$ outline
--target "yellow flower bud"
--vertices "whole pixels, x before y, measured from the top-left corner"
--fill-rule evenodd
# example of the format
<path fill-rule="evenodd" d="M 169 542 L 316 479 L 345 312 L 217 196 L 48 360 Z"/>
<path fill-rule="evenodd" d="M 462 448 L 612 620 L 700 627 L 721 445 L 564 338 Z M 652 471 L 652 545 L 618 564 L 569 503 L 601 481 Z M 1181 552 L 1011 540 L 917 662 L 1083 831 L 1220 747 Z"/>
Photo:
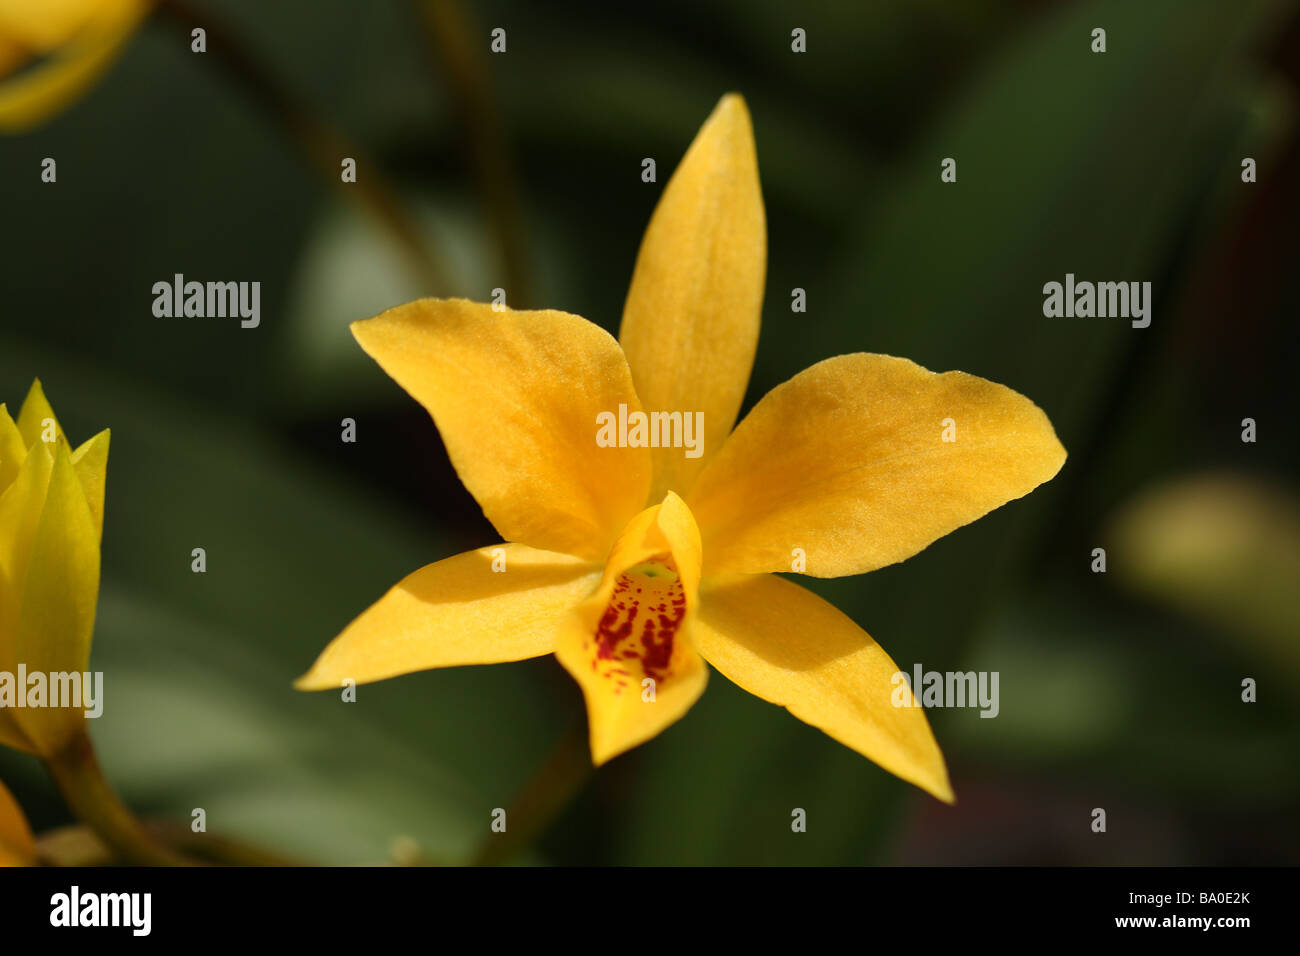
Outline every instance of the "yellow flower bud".
<path fill-rule="evenodd" d="M 107 429 L 72 451 L 38 382 L 33 385 L 15 422 L 0 403 L 0 743 L 47 758 L 59 752 L 83 729 L 87 701 L 85 691 L 99 580 L 101 531 L 109 435 Z"/>
<path fill-rule="evenodd" d="M 36 848 L 32 832 L 22 811 L 10 792 L 0 782 L 0 867 L 34 865 L 36 858 Z"/>
<path fill-rule="evenodd" d="M 0 131 L 14 132 L 35 126 L 72 103 L 111 65 L 150 7 L 150 0 L 0 0 Z"/>

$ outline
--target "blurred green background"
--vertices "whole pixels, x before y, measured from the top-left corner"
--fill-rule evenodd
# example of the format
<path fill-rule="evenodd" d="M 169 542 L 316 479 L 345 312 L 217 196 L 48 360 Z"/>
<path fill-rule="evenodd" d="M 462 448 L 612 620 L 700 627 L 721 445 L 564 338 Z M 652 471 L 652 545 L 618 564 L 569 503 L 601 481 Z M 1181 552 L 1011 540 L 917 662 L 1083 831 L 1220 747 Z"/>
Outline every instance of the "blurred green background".
<path fill-rule="evenodd" d="M 14 410 L 38 375 L 73 439 L 112 427 L 102 588 L 92 667 L 106 672 L 106 714 L 91 727 L 109 776 L 141 815 L 183 818 L 203 806 L 209 827 L 324 863 L 384 862 L 398 839 L 432 861 L 463 858 L 568 729 L 584 720 L 580 690 L 553 659 L 419 674 L 360 688 L 356 704 L 289 689 L 331 637 L 409 570 L 497 538 L 453 472 L 430 419 L 352 343 L 346 323 L 426 293 L 488 299 L 500 285 L 513 305 L 564 308 L 616 331 L 640 236 L 670 172 L 722 92 L 742 91 L 753 115 L 769 228 L 768 302 L 746 408 L 771 387 L 825 356 L 863 350 L 903 355 L 935 370 L 958 368 L 1021 390 L 1047 411 L 1071 456 L 1056 480 L 899 565 L 859 578 L 809 582 L 875 636 L 903 669 L 999 671 L 1002 713 L 931 711 L 960 802 L 949 809 L 715 673 L 704 698 L 668 732 L 600 770 L 524 859 L 555 863 L 686 864 L 1024 863 L 1117 864 L 1294 863 L 1300 861 L 1300 455 L 1297 424 L 1300 21 L 1296 4 L 1268 0 L 884 1 L 870 4 L 713 2 L 555 4 L 193 0 L 201 16 L 157 14 L 88 97 L 36 132 L 0 140 L 0 398 Z M 362 145 L 361 178 L 387 177 L 445 268 L 441 288 L 414 278 L 388 235 L 311 166 L 296 140 L 219 53 L 191 54 L 189 28 L 210 16 L 304 108 Z M 1153 281 L 1153 323 L 1042 317 L 1042 286 L 1069 271 L 1084 279 Z M 263 323 L 153 317 L 151 285 L 178 272 L 196 280 L 260 280 Z M 38 762 L 3 751 L 0 770 L 39 830 L 68 820 Z M 958 183 L 940 183 L 939 161 L 957 158 Z M 507 53 L 488 53 L 491 28 L 507 30 Z M 39 182 L 45 156 L 58 160 L 57 185 Z M 641 158 L 657 159 L 659 183 L 641 182 Z M 790 313 L 792 288 L 807 290 L 808 314 Z M 1259 182 L 1241 182 L 1242 157 L 1258 160 Z M 190 573 L 193 547 L 207 549 L 207 574 Z M 1107 29 L 1108 52 L 1090 53 L 1092 28 Z M 358 442 L 340 442 L 342 418 L 357 419 Z M 790 52 L 792 28 L 807 30 L 807 54 Z M 793 807 L 807 810 L 807 833 L 790 832 Z M 1258 680 L 1258 702 L 1241 702 L 1243 678 Z M 1240 441 L 1244 417 L 1257 419 L 1258 442 Z M 1107 809 L 1107 833 L 1090 831 L 1094 807 Z M 1107 549 L 1107 573 L 1090 571 L 1096 547 Z"/>

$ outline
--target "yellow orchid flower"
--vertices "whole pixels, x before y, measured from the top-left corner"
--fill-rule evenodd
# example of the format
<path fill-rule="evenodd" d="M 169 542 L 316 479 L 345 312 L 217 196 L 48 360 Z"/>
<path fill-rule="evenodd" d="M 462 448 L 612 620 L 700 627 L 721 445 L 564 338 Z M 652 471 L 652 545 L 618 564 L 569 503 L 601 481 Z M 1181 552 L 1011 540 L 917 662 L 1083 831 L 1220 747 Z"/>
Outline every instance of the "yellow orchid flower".
<path fill-rule="evenodd" d="M 899 668 L 872 638 L 832 605 L 774 572 L 802 571 L 820 577 L 860 574 L 898 561 L 1056 475 L 1066 455 L 1043 411 L 1011 389 L 959 372 L 935 374 L 903 359 L 863 353 L 828 358 L 772 390 L 733 430 L 757 344 L 766 265 L 765 221 L 750 117 L 741 96 L 727 95 L 704 124 L 663 194 L 642 241 L 617 341 L 586 319 L 556 311 L 510 311 L 462 300 L 419 300 L 351 326 L 359 345 L 431 413 L 460 477 L 506 542 L 439 561 L 408 576 L 339 634 L 296 685 L 306 690 L 379 680 L 426 668 L 510 661 L 554 653 L 586 696 L 593 761 L 600 764 L 652 737 L 682 716 L 705 689 L 708 662 L 725 676 L 943 800 L 953 800 L 945 764 L 921 708 L 893 678 Z M 666 434 L 702 416 L 703 444 L 693 458 L 683 441 L 647 441 L 646 409 Z M 598 440 L 598 427 L 616 417 L 620 441 Z"/>
<path fill-rule="evenodd" d="M 15 423 L 4 404 L 0 404 L 0 743 L 47 759 L 58 754 L 84 730 L 84 706 L 53 706 L 54 675 L 84 675 L 88 667 L 99 580 L 104 493 L 110 433 L 107 429 L 72 451 L 38 381 L 33 384 Z M 19 675 L 40 675 L 44 684 L 43 699 L 31 697 L 32 684 L 23 687 Z"/>
<path fill-rule="evenodd" d="M 148 11 L 150 0 L 0 0 L 0 132 L 20 132 L 39 124 L 71 104 L 111 65 Z"/>
<path fill-rule="evenodd" d="M 0 781 L 0 867 L 26 866 L 34 864 L 37 853 L 34 838 L 29 825 L 18 803 L 6 787 Z"/>

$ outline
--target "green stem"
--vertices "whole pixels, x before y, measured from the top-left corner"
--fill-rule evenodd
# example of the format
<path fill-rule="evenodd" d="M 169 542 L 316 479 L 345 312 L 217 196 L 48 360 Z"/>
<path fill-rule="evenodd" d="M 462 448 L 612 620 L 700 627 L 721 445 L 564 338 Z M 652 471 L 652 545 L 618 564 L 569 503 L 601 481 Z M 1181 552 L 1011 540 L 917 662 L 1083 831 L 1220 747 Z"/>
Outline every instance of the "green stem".
<path fill-rule="evenodd" d="M 171 849 L 188 851 L 199 861 L 220 865 L 265 867 L 302 866 L 303 862 L 278 855 L 249 844 L 214 834 L 196 833 L 183 824 L 170 821 L 140 821 L 146 832 Z M 92 829 L 82 824 L 74 824 L 41 833 L 37 838 L 38 857 L 45 865 L 82 867 L 110 865 L 114 859 L 114 853 Z"/>
<path fill-rule="evenodd" d="M 169 821 L 151 821 L 145 823 L 146 830 L 169 846 L 186 852 L 200 861 L 219 865 L 257 867 L 281 867 L 306 866 L 305 862 L 284 856 L 257 846 L 217 834 L 194 832 L 189 826 Z"/>
<path fill-rule="evenodd" d="M 158 9 L 188 36 L 191 29 L 200 25 L 206 32 L 207 52 L 225 67 L 231 76 L 276 125 L 288 130 L 310 162 L 332 186 L 342 189 L 348 198 L 359 202 L 392 236 L 404 254 L 415 278 L 432 295 L 448 288 L 446 270 L 429 249 L 424 235 L 407 213 L 395 190 L 383 180 L 378 165 L 365 158 L 359 148 L 334 128 L 313 116 L 263 64 L 248 53 L 227 24 L 209 11 L 196 9 L 186 0 L 157 0 Z M 345 156 L 355 159 L 358 169 L 356 183 L 342 183 L 340 162 Z"/>
<path fill-rule="evenodd" d="M 465 131 L 471 167 L 499 246 L 508 298 L 514 308 L 529 307 L 532 293 L 514 176 L 505 135 L 487 67 L 486 35 L 474 25 L 463 5 L 455 0 L 417 0 L 418 13 L 442 84 L 447 88 L 459 123 Z"/>
<path fill-rule="evenodd" d="M 593 772 L 587 737 L 585 721 L 579 721 L 560 741 L 547 759 L 516 797 L 506 812 L 507 830 L 501 833 L 491 833 L 483 841 L 471 861 L 472 865 L 489 866 L 507 862 L 544 832 L 559 814 L 580 791 Z"/>
<path fill-rule="evenodd" d="M 59 753 L 45 759 L 46 765 L 65 802 L 75 815 L 85 823 L 122 859 L 137 864 L 159 866 L 192 865 L 192 861 L 155 840 L 122 802 L 103 775 L 89 737 L 83 731 Z"/>

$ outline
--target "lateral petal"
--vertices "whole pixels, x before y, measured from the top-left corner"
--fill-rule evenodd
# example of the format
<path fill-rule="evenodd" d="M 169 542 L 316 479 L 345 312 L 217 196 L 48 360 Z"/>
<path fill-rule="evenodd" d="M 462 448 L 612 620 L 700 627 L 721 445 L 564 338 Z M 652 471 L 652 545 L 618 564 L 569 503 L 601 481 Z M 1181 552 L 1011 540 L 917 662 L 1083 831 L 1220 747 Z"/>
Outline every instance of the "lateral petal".
<path fill-rule="evenodd" d="M 600 567 L 569 556 L 515 544 L 500 544 L 444 559 L 410 574 L 358 618 L 327 646 L 309 671 L 294 683 L 299 690 L 338 689 L 347 678 L 361 684 L 430 668 L 515 661 L 551 653 L 562 619 L 594 589 L 600 579 Z"/>
<path fill-rule="evenodd" d="M 699 614 L 690 629 L 695 648 L 713 667 L 745 690 L 782 707 L 899 777 L 950 803 L 954 800 L 944 761 L 924 714 L 893 660 L 869 635 L 835 607 L 798 585 L 772 574 L 707 580 L 701 595 Z"/>
<path fill-rule="evenodd" d="M 25 451 L 20 434 L 5 410 L 0 405 L 0 473 L 4 474 L 6 460 L 12 463 L 14 455 L 21 455 L 16 471 L 5 481 L 0 481 L 0 674 L 17 675 L 17 619 L 27 562 L 43 508 L 53 461 L 46 445 L 40 444 L 31 455 Z M 16 709 L 0 708 L 0 744 L 25 752 L 35 753 L 35 748 L 15 719 Z M 23 692 L 15 686 L 14 693 Z"/>
<path fill-rule="evenodd" d="M 72 40 L 80 33 L 102 22 L 121 17 L 126 9 L 142 6 L 142 0 L 0 0 L 0 33 L 35 51 L 46 52 Z"/>
<path fill-rule="evenodd" d="M 35 865 L 37 853 L 34 837 L 24 814 L 10 791 L 0 781 L 0 867 Z"/>
<path fill-rule="evenodd" d="M 27 563 L 16 627 L 16 657 L 31 670 L 58 673 L 84 672 L 88 667 L 98 593 L 100 556 L 98 532 L 66 443 L 60 442 L 55 452 L 45 501 Z M 47 707 L 16 710 L 17 721 L 42 754 L 56 753 L 84 722 L 83 707 Z"/>
<path fill-rule="evenodd" d="M 858 574 L 904 560 L 942 536 L 1027 493 L 1056 474 L 1067 456 L 1045 414 L 1028 399 L 1006 387 L 960 372 L 933 373 L 905 359 L 862 353 L 831 358 L 806 369 L 765 396 L 737 427 L 687 499 L 703 533 L 707 574 L 791 571 L 797 548 L 805 558 L 805 573 L 822 578 Z"/>
<path fill-rule="evenodd" d="M 48 60 L 0 83 L 0 132 L 21 132 L 39 124 L 67 107 L 84 93 L 117 58 L 149 8 L 139 0 L 119 0 L 92 8 L 95 12 L 76 33 L 70 36 L 41 35 L 35 38 L 38 47 L 53 50 Z"/>
<path fill-rule="evenodd" d="M 46 445 L 39 443 L 29 451 L 15 479 L 0 496 L 0 672 L 14 672 L 17 661 L 17 623 L 28 566 L 44 508 L 53 467 L 54 459 Z"/>
<path fill-rule="evenodd" d="M 0 33 L 0 80 L 4 77 L 15 70 L 29 59 L 30 53 L 26 48 Z"/>
<path fill-rule="evenodd" d="M 110 440 L 110 431 L 106 429 L 84 443 L 72 453 L 72 463 L 82 487 L 93 518 L 97 539 L 102 537 L 102 531 L 107 464 Z"/>
<path fill-rule="evenodd" d="M 32 384 L 20 410 L 16 424 L 26 447 L 30 448 L 42 442 L 50 446 L 51 452 L 60 437 L 66 437 L 50 404 L 44 393 L 41 382 L 37 379 Z"/>
<path fill-rule="evenodd" d="M 34 754 L 38 752 L 35 744 L 30 740 L 14 718 L 16 710 L 0 709 L 0 744 L 21 752 Z M 15 693 L 20 692 L 15 686 Z"/>
<path fill-rule="evenodd" d="M 0 402 L 0 495 L 11 484 L 26 458 L 26 445 L 20 432 L 4 404 Z"/>

